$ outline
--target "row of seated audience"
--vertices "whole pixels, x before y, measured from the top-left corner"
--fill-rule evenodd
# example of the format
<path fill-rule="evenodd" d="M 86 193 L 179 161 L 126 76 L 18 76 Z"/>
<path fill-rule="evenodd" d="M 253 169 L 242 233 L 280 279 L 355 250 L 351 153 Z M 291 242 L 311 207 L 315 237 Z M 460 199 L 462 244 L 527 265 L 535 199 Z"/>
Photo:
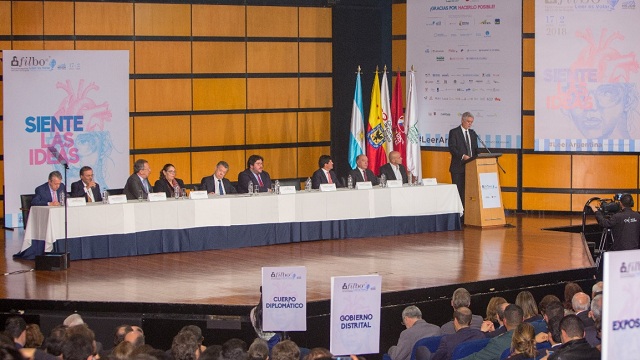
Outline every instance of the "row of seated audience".
<path fill-rule="evenodd" d="M 397 345 L 391 347 L 385 357 L 392 360 L 501 359 L 519 360 L 524 359 L 600 359 L 600 325 L 602 313 L 602 281 L 592 288 L 593 301 L 574 283 L 567 284 L 564 297 L 570 299 L 563 304 L 555 295 L 547 295 L 537 305 L 530 291 L 520 291 L 512 305 L 499 296 L 489 301 L 484 319 L 470 310 L 471 296 L 465 288 L 458 288 L 452 296 L 453 320 L 441 326 L 427 323 L 422 317 L 422 311 L 416 306 L 406 307 L 401 316 L 406 329 L 400 335 Z M 96 340 L 94 334 L 78 314 L 71 315 L 45 338 L 36 324 L 27 324 L 19 315 L 6 319 L 4 333 L 0 335 L 0 350 L 3 360 L 33 359 L 38 360 L 94 360 L 103 358 L 111 360 L 329 360 L 334 356 L 325 348 L 306 349 L 300 348 L 290 340 L 282 340 L 281 334 L 261 331 L 261 303 L 251 310 L 250 318 L 258 336 L 249 347 L 242 339 L 230 339 L 222 345 L 204 346 L 201 328 L 193 325 L 184 326 L 173 339 L 171 350 L 155 349 L 146 344 L 143 328 L 123 324 L 115 329 L 113 347 L 108 350 Z M 352 354 L 352 360 L 363 359 Z"/>
<path fill-rule="evenodd" d="M 198 189 L 205 190 L 210 194 L 221 195 L 237 193 L 247 193 L 251 183 L 256 192 L 270 192 L 272 185 L 271 177 L 264 169 L 264 160 L 262 156 L 253 154 L 249 157 L 247 163 L 247 168 L 238 174 L 238 182 L 235 186 L 225 177 L 229 169 L 229 164 L 223 160 L 218 162 L 212 175 L 203 178 Z M 164 192 L 167 197 L 174 197 L 175 193 L 185 187 L 184 181 L 176 176 L 178 172 L 173 164 L 166 164 L 159 173 L 159 178 L 152 187 L 149 179 L 151 169 L 147 160 L 139 159 L 134 162 L 133 174 L 127 179 L 123 192 L 130 201 L 140 198 L 146 199 L 150 192 Z M 62 174 L 58 171 L 54 171 L 49 174 L 48 181 L 35 189 L 35 195 L 32 199 L 31 206 L 58 206 L 66 188 L 62 180 Z M 71 184 L 71 197 L 85 197 L 87 202 L 102 202 L 102 193 L 99 185 L 94 180 L 92 167 L 85 166 L 80 169 L 79 180 Z M 330 155 L 321 155 L 318 161 L 318 168 L 311 177 L 313 189 L 318 189 L 321 184 L 335 184 L 337 188 L 345 187 L 344 181 L 339 178 L 333 169 L 333 161 Z M 402 162 L 402 158 L 399 152 L 393 150 L 389 155 L 389 163 L 381 167 L 379 175 L 383 175 L 390 180 L 401 179 L 404 184 L 408 182 L 407 171 Z M 372 181 L 372 185 L 379 185 L 379 180 L 368 167 L 368 159 L 366 155 L 359 155 L 357 159 L 357 167 L 349 173 L 354 182 Z"/>

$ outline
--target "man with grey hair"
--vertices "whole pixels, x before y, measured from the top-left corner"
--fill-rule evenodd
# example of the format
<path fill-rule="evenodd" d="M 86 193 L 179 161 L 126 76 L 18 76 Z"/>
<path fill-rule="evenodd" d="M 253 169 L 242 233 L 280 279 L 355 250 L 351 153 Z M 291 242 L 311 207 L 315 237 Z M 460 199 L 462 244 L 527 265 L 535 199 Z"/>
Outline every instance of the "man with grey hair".
<path fill-rule="evenodd" d="M 414 344 L 420 339 L 433 336 L 441 336 L 441 331 L 438 326 L 428 323 L 422 319 L 422 314 L 419 308 L 413 305 L 405 308 L 402 313 L 402 322 L 406 329 L 401 332 L 397 345 L 391 347 L 388 351 L 388 353 L 392 360 L 409 360 L 411 355 Z"/>
<path fill-rule="evenodd" d="M 471 303 L 471 296 L 469 292 L 464 288 L 459 288 L 454 291 L 451 301 L 451 305 L 454 311 L 462 307 L 466 307 L 469 308 Z M 480 330 L 482 326 L 483 322 L 483 318 L 478 315 L 472 315 L 471 323 L 469 328 Z M 443 325 L 441 328 L 443 334 L 453 334 L 456 332 L 453 320 L 451 320 Z"/>
<path fill-rule="evenodd" d="M 216 168 L 213 175 L 204 177 L 201 180 L 201 190 L 206 190 L 208 194 L 223 195 L 228 194 L 237 193 L 237 191 L 231 183 L 225 176 L 229 169 L 229 164 L 225 161 L 219 161 L 216 166 Z"/>
<path fill-rule="evenodd" d="M 603 281 L 599 281 L 592 286 L 592 292 L 591 297 L 594 298 L 598 295 L 601 295 L 603 291 Z"/>
<path fill-rule="evenodd" d="M 35 188 L 35 194 L 31 202 L 31 206 L 60 206 L 63 195 L 66 191 L 66 187 L 64 183 L 62 183 L 62 174 L 58 171 L 52 171 L 48 177 L 48 182 L 45 183 Z"/>
<path fill-rule="evenodd" d="M 153 191 L 153 188 L 149 182 L 148 178 L 151 172 L 151 169 L 148 162 L 143 159 L 137 159 L 134 164 L 134 173 L 128 178 L 123 191 L 129 201 L 141 198 L 143 199 L 147 199 L 149 193 Z"/>
<path fill-rule="evenodd" d="M 591 302 L 591 309 L 589 312 L 589 318 L 594 321 L 594 326 L 589 326 L 585 327 L 585 338 L 589 344 L 593 347 L 600 345 L 601 341 L 599 334 L 601 326 L 602 316 L 602 300 L 603 296 L 600 294 L 595 296 Z"/>
<path fill-rule="evenodd" d="M 465 162 L 477 155 L 478 149 L 478 135 L 471 128 L 474 121 L 474 116 L 469 112 L 464 112 L 461 117 L 461 125 L 450 130 L 448 137 L 448 146 L 451 157 L 449 170 L 452 179 L 452 183 L 456 184 L 463 206 L 465 203 Z"/>
<path fill-rule="evenodd" d="M 589 316 L 590 300 L 591 302 L 590 296 L 583 292 L 578 292 L 573 296 L 572 301 L 572 307 L 575 313 L 580 319 L 583 323 L 584 327 L 595 326 L 594 322 Z"/>

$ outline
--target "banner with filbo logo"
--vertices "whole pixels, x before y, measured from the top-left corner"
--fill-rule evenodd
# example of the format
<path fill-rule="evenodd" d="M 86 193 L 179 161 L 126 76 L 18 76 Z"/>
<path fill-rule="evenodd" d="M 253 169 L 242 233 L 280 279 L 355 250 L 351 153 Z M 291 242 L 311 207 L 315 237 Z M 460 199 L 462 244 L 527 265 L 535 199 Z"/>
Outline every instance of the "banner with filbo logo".
<path fill-rule="evenodd" d="M 301 266 L 297 267 L 262 267 L 263 320 L 263 331 L 306 331 L 306 267 Z"/>
<path fill-rule="evenodd" d="M 331 305 L 330 352 L 335 355 L 366 354 L 379 353 L 380 323 L 381 287 L 381 276 L 377 275 L 331 277 Z"/>

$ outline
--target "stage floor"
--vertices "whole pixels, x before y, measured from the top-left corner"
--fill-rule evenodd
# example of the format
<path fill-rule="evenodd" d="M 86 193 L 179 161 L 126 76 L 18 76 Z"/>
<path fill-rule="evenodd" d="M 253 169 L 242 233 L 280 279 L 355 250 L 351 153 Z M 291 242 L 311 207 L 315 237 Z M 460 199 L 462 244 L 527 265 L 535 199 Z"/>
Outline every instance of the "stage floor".
<path fill-rule="evenodd" d="M 330 276 L 380 274 L 383 278 L 383 292 L 393 292 L 520 276 L 588 268 L 594 265 L 581 234 L 546 230 L 542 228 L 581 225 L 580 216 L 546 216 L 542 214 L 507 216 L 507 222 L 514 226 L 488 229 L 465 227 L 460 231 L 441 232 L 387 237 L 320 241 L 237 249 L 163 254 L 132 257 L 73 261 L 67 271 L 27 271 L 35 266 L 33 261 L 15 260 L 11 257 L 21 249 L 23 230 L 5 231 L 2 239 L 4 254 L 0 259 L 0 267 L 5 274 L 1 280 L 0 299 L 106 302 L 159 303 L 221 305 L 253 305 L 258 302 L 262 266 L 307 266 L 308 302 L 330 299 Z"/>

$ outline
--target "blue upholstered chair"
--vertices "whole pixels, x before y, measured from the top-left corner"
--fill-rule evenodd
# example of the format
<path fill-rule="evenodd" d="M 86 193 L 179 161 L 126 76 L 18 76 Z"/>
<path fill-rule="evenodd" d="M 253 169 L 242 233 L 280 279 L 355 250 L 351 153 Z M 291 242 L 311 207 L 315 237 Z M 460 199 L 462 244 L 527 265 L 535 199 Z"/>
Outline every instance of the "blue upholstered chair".
<path fill-rule="evenodd" d="M 481 339 L 464 342 L 458 345 L 454 350 L 452 356 L 452 360 L 458 360 L 481 350 L 489 343 L 490 339 L 486 338 L 487 339 Z"/>

